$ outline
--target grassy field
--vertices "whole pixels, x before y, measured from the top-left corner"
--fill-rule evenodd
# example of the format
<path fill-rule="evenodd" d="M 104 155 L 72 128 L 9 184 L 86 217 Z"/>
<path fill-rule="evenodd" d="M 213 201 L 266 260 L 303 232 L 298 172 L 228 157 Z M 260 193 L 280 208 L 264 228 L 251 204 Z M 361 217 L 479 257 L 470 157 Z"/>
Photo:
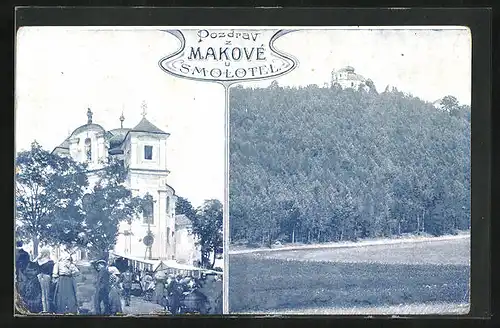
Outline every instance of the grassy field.
<path fill-rule="evenodd" d="M 325 248 L 301 250 L 290 250 L 267 252 L 259 252 L 253 254 L 258 258 L 266 258 L 290 260 L 311 261 L 317 261 L 366 263 L 407 264 L 436 264 L 469 265 L 470 261 L 470 238 L 462 238 L 451 240 L 438 240 L 430 242 L 419 242 L 395 244 L 383 245 L 377 245 L 331 249 Z"/>
<path fill-rule="evenodd" d="M 425 304 L 463 304 L 468 302 L 468 296 L 470 239 L 465 238 L 456 240 L 395 245 L 382 245 L 340 249 L 320 249 L 266 252 L 246 254 L 230 255 L 230 286 L 229 297 L 230 311 L 238 313 L 255 312 L 275 312 L 306 311 L 298 309 L 351 308 L 381 308 L 399 307 L 411 304 L 420 304 L 422 308 L 426 308 Z M 443 312 L 429 307 L 429 313 Z"/>

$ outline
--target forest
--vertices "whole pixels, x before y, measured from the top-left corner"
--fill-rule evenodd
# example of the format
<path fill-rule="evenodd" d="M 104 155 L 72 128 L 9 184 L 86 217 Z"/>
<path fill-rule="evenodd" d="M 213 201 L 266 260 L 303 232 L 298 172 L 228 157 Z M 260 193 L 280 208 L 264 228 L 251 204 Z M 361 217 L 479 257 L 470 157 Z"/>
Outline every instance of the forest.
<path fill-rule="evenodd" d="M 275 81 L 268 88 L 233 87 L 230 92 L 230 242 L 251 245 L 270 245 L 277 241 L 288 243 L 315 243 L 399 236 L 403 234 L 428 234 L 437 236 L 470 229 L 470 166 L 471 110 L 469 105 L 460 105 L 456 98 L 450 95 L 443 98 L 439 108 L 410 94 L 399 91 L 393 87 L 379 93 L 373 88 L 355 90 L 329 86 L 281 87 Z"/>

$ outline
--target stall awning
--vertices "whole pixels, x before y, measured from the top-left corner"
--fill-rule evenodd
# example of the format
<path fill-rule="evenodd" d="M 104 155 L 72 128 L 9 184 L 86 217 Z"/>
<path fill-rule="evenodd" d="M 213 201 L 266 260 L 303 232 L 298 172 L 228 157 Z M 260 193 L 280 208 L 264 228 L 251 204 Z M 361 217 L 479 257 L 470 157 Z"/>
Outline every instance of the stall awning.
<path fill-rule="evenodd" d="M 160 270 L 164 270 L 177 272 L 192 273 L 218 274 L 222 275 L 222 272 L 211 270 L 201 268 L 190 265 L 183 264 L 179 263 L 174 260 L 164 260 L 166 261 L 158 260 L 149 260 L 113 252 L 113 255 L 124 258 L 130 261 L 140 263 L 148 266 L 155 272 Z"/>

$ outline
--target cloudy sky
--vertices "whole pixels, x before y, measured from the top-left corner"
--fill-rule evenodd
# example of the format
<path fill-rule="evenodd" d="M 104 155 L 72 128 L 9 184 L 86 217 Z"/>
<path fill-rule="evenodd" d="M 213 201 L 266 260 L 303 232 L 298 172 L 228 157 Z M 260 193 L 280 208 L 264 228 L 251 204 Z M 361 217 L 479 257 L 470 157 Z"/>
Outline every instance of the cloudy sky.
<path fill-rule="evenodd" d="M 171 174 L 168 181 L 180 195 L 199 205 L 205 199 L 216 198 L 222 201 L 224 192 L 224 89 L 220 85 L 181 79 L 168 75 L 159 68 L 157 61 L 178 49 L 178 41 L 172 36 L 155 28 L 109 28 L 103 29 L 84 27 L 25 27 L 18 31 L 16 49 L 16 150 L 27 149 L 34 138 L 49 151 L 59 144 L 76 128 L 86 123 L 87 107 L 94 112 L 93 121 L 108 129 L 120 127 L 119 117 L 123 111 L 125 118 L 124 127 L 133 127 L 140 121 L 143 101 L 147 103 L 147 118 L 160 128 L 170 133 L 167 164 Z M 471 71 L 471 39 L 468 29 L 431 30 L 371 29 L 298 31 L 285 35 L 274 44 L 278 49 L 291 54 L 299 60 L 299 67 L 287 75 L 279 78 L 278 82 L 283 85 L 323 84 L 329 81 L 331 69 L 352 65 L 359 74 L 372 79 L 380 92 L 389 84 L 431 102 L 448 94 L 456 96 L 463 103 L 470 103 Z M 269 85 L 269 81 L 247 83 L 247 85 Z"/>

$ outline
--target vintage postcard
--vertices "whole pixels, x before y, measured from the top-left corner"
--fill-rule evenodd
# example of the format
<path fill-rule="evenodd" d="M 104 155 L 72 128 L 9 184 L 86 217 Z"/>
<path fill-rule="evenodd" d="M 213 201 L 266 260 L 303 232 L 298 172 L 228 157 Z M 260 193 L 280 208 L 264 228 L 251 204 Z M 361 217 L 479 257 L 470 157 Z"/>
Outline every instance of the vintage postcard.
<path fill-rule="evenodd" d="M 261 27 L 86 27 L 22 27 L 16 34 L 16 58 L 16 308 L 19 314 L 162 315 L 195 313 L 204 314 L 468 314 L 470 291 L 471 31 L 461 26 Z"/>
<path fill-rule="evenodd" d="M 290 32 L 274 40 L 275 50 L 296 61 L 293 70 L 270 81 L 241 83 L 230 88 L 229 235 L 227 276 L 229 312 L 252 314 L 319 314 L 344 315 L 467 314 L 469 310 L 471 194 L 471 32 L 465 27 L 394 27 L 287 28 Z"/>
<path fill-rule="evenodd" d="M 178 78 L 163 71 L 159 64 L 161 59 L 177 51 L 180 43 L 175 36 L 159 29 L 71 27 L 22 27 L 16 33 L 16 135 L 16 217 L 15 309 L 17 314 L 123 315 L 222 314 L 223 256 L 224 148 L 224 90 L 215 85 Z"/>

